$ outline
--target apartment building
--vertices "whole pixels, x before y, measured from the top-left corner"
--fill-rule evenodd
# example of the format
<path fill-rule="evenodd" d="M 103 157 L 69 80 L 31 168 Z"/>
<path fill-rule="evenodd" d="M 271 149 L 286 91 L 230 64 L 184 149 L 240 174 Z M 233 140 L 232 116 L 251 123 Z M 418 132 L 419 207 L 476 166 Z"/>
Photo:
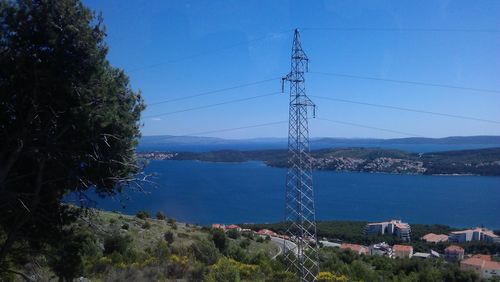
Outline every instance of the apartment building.
<path fill-rule="evenodd" d="M 405 223 L 400 220 L 391 220 L 391 221 L 372 223 L 367 224 L 364 231 L 366 235 L 381 235 L 388 234 L 396 236 L 400 238 L 404 241 L 410 241 L 411 235 L 411 228 L 409 224 Z"/>
<path fill-rule="evenodd" d="M 461 243 L 473 241 L 484 241 L 490 243 L 500 243 L 500 236 L 496 235 L 492 231 L 485 228 L 474 228 L 476 229 L 471 229 L 451 232 L 449 236 L 449 242 Z"/>

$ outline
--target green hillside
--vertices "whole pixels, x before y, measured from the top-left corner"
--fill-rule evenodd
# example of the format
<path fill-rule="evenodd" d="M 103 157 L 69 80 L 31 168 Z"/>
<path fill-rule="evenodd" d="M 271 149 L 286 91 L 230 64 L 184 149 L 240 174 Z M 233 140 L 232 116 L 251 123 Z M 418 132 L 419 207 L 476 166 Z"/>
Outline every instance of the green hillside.
<path fill-rule="evenodd" d="M 270 241 L 248 233 L 226 234 L 222 231 L 199 226 L 176 222 L 172 219 L 161 219 L 144 218 L 97 210 L 90 210 L 89 214 L 67 229 L 73 233 L 56 248 L 48 248 L 33 258 L 33 262 L 11 260 L 11 267 L 28 276 L 36 278 L 32 281 L 58 281 L 58 276 L 67 278 L 59 281 L 71 281 L 71 278 L 84 277 L 94 281 L 170 281 L 178 279 L 182 281 L 219 281 L 218 277 L 232 277 L 229 281 L 263 281 L 267 277 L 271 278 L 276 276 L 290 277 L 291 274 L 283 273 L 282 265 L 272 258 L 278 253 L 278 247 Z M 0 281 L 23 281 L 18 274 L 0 272 Z M 0 230 L 0 242 L 2 238 Z M 36 267 L 32 264 L 36 262 Z"/>
<path fill-rule="evenodd" d="M 332 148 L 311 151 L 312 163 L 313 168 L 319 170 L 346 171 L 387 173 L 410 174 L 422 174 L 431 175 L 442 174 L 500 176 L 500 148 L 495 148 L 468 150 L 450 151 L 420 154 L 407 152 L 399 150 L 375 148 Z M 268 165 L 274 167 L 288 167 L 287 150 L 279 150 L 240 151 L 230 150 L 222 150 L 207 152 L 185 152 L 171 153 L 153 152 L 139 153 L 140 157 L 146 158 L 176 160 L 195 160 L 213 162 L 243 162 L 255 160 L 264 162 Z"/>

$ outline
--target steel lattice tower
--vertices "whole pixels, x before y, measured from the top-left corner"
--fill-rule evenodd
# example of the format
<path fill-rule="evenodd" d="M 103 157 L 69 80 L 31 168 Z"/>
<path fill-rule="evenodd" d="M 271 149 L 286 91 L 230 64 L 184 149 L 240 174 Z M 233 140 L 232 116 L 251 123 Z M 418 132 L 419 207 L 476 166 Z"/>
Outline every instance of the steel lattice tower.
<path fill-rule="evenodd" d="M 296 249 L 293 244 L 284 240 L 285 258 L 288 264 L 288 269 L 296 271 L 301 281 L 314 281 L 319 272 L 314 201 L 312 170 L 312 161 L 310 157 L 308 119 L 308 109 L 312 109 L 314 118 L 315 110 L 315 104 L 306 96 L 304 74 L 308 69 L 308 58 L 301 46 L 299 30 L 295 29 L 292 49 L 291 72 L 282 79 L 282 90 L 284 90 L 284 82 L 289 80 L 290 88 L 288 146 L 288 168 L 286 180 L 285 205 L 285 214 L 286 234 L 296 245 Z"/>

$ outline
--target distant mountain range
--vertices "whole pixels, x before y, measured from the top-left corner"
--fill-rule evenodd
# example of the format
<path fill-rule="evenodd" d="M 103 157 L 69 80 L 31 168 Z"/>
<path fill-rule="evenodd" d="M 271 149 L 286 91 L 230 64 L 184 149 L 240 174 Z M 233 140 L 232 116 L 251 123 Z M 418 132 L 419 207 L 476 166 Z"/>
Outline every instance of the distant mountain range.
<path fill-rule="evenodd" d="M 350 142 L 359 142 L 359 141 L 377 144 L 445 144 L 449 145 L 462 144 L 500 144 L 500 136 L 451 136 L 453 137 L 436 138 L 414 137 L 406 138 L 384 139 L 353 139 L 331 138 L 318 138 L 313 141 L 316 142 L 324 142 L 335 143 Z"/>
<path fill-rule="evenodd" d="M 416 137 L 387 139 L 365 138 L 341 138 L 323 137 L 311 138 L 311 143 L 319 143 L 342 144 L 352 143 L 381 144 L 385 143 L 394 144 L 500 144 L 500 136 L 451 136 L 453 137 L 436 138 Z M 248 143 L 280 143 L 287 142 L 287 138 L 263 138 L 241 139 L 227 139 L 212 137 L 188 136 L 183 136 L 163 135 L 161 136 L 143 136 L 141 139 L 141 144 L 212 144 L 216 143 L 221 144 Z"/>
<path fill-rule="evenodd" d="M 376 147 L 398 149 L 415 152 L 424 152 L 483 148 L 494 147 L 500 147 L 500 136 L 452 136 L 454 137 L 436 138 L 424 138 L 418 137 L 387 139 L 365 138 L 340 138 L 320 137 L 311 139 L 311 145 L 312 149 L 317 149 L 337 147 Z M 185 136 L 177 136 L 165 135 L 163 136 L 143 136 L 140 141 L 139 147 L 139 151 L 152 151 L 156 150 L 163 151 L 207 151 L 228 149 L 237 150 L 283 149 L 287 146 L 287 138 L 265 138 L 243 139 L 227 139 L 211 137 Z"/>

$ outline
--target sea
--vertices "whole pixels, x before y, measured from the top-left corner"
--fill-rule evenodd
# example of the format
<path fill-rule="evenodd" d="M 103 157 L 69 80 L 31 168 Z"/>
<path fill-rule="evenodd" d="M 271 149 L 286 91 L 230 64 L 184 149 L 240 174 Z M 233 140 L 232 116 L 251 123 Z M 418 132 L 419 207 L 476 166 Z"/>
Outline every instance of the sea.
<path fill-rule="evenodd" d="M 317 220 L 333 220 L 378 221 L 392 219 L 399 219 L 410 223 L 433 224 L 443 224 L 459 228 L 482 226 L 494 229 L 500 229 L 500 177 L 470 176 L 436 176 L 324 171 L 315 171 L 313 176 Z M 134 215 L 138 210 L 145 210 L 154 215 L 158 210 L 183 222 L 207 225 L 214 223 L 269 223 L 281 221 L 284 215 L 284 196 L 286 169 L 269 167 L 263 163 L 255 161 L 242 163 L 218 163 L 194 161 L 156 161 L 152 160 L 146 168 L 145 174 L 151 174 L 150 182 L 144 183 L 140 191 L 130 189 L 122 195 L 112 198 L 99 198 L 94 195 L 89 195 L 95 207 Z M 66 200 L 69 202 L 78 201 L 74 195 Z"/>

